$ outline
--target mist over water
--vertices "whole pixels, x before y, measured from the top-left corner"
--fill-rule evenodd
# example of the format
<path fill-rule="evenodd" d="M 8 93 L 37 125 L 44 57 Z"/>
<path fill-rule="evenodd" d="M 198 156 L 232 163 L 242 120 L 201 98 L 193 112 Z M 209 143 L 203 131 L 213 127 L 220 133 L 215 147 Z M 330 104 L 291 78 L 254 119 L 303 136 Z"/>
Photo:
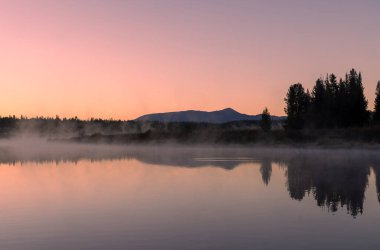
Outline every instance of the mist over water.
<path fill-rule="evenodd" d="M 377 150 L 342 150 L 206 146 L 152 145 L 145 146 L 135 145 L 124 146 L 64 143 L 31 136 L 21 136 L 12 140 L 0 140 L 0 222 L 0 249 L 18 250 L 24 249 L 254 249 L 319 249 L 324 246 L 328 249 L 379 249 L 377 229 L 380 225 L 380 157 Z"/>

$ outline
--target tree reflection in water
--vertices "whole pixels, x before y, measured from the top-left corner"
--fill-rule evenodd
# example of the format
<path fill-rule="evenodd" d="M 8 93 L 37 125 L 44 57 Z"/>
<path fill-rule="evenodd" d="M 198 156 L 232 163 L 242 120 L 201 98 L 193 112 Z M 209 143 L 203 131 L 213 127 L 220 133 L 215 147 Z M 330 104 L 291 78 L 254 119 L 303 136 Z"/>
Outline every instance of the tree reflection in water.
<path fill-rule="evenodd" d="M 378 200 L 380 203 L 380 164 L 375 164 L 377 165 L 373 166 L 373 170 L 376 176 L 376 188 L 377 190 Z"/>
<path fill-rule="evenodd" d="M 289 160 L 286 173 L 288 179 L 287 186 L 290 195 L 292 199 L 302 200 L 306 193 L 311 193 L 316 201 L 318 206 L 322 206 L 327 207 L 329 211 L 336 212 L 339 206 L 346 207 L 348 213 L 355 217 L 363 212 L 363 205 L 365 197 L 365 193 L 368 183 L 368 177 L 370 173 L 370 167 L 366 163 L 361 161 L 347 162 L 343 160 L 321 160 L 303 158 L 296 160 Z"/>
<path fill-rule="evenodd" d="M 267 186 L 269 184 L 272 172 L 272 164 L 270 160 L 268 159 L 264 159 L 261 164 L 260 171 L 260 172 L 262 176 L 263 183 Z"/>
<path fill-rule="evenodd" d="M 271 180 L 272 170 L 272 164 L 277 163 L 284 167 L 287 181 L 286 187 L 292 199 L 302 201 L 306 195 L 310 195 L 315 199 L 317 206 L 327 207 L 329 212 L 335 212 L 341 207 L 345 207 L 348 213 L 354 217 L 363 212 L 363 206 L 371 167 L 376 177 L 377 197 L 380 203 L 380 156 L 376 150 L 370 151 L 348 150 L 310 150 L 276 149 L 200 147 L 178 147 L 174 146 L 168 147 L 145 146 L 133 147 L 94 146 L 69 144 L 48 144 L 44 147 L 38 146 L 31 147 L 10 149 L 2 147 L 0 151 L 0 164 L 10 164 L 34 162 L 43 164 L 49 162 L 56 162 L 57 166 L 61 162 L 76 162 L 82 160 L 96 161 L 111 160 L 129 160 L 134 159 L 144 163 L 167 166 L 193 168 L 208 166 L 218 167 L 230 170 L 244 163 L 260 163 L 260 173 L 264 184 L 268 185 Z"/>

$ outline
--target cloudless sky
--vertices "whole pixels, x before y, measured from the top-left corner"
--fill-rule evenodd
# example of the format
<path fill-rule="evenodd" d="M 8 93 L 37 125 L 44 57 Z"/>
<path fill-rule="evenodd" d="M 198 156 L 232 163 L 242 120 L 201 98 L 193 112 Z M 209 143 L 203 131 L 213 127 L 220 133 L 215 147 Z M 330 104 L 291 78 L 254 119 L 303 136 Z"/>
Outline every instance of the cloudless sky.
<path fill-rule="evenodd" d="M 0 0 L 0 115 L 55 116 L 77 116 L 81 118 L 99 117 L 103 118 L 132 119 L 146 113 L 162 112 L 193 109 L 210 111 L 231 107 L 241 112 L 251 114 L 260 113 L 266 105 L 272 114 L 283 115 L 284 97 L 290 84 L 300 82 L 307 88 L 311 88 L 317 78 L 331 72 L 342 76 L 353 67 L 362 71 L 366 95 L 372 110 L 376 83 L 380 78 L 380 1 L 374 0 L 265 0 L 259 1 L 227 0 L 106 0 L 45 0 L 8 0 Z"/>

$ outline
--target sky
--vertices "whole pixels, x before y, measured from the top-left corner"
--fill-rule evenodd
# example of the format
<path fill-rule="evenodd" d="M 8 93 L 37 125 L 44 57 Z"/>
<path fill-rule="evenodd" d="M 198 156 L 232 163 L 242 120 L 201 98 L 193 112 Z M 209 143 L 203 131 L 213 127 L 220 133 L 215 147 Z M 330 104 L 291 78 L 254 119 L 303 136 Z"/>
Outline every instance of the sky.
<path fill-rule="evenodd" d="M 258 114 L 267 106 L 272 114 L 284 115 L 284 98 L 290 84 L 300 82 L 307 88 L 312 88 L 316 79 L 329 73 L 342 76 L 352 68 L 362 71 L 366 96 L 372 110 L 376 83 L 380 78 L 380 1 L 374 0 L 276 0 L 137 0 L 133 1 L 123 0 L 45 0 L 0 0 L 0 115 L 78 117 L 84 119 L 92 117 L 122 119 L 133 119 L 146 113 L 165 112 L 183 110 L 218 110 L 230 107 L 247 114 Z"/>

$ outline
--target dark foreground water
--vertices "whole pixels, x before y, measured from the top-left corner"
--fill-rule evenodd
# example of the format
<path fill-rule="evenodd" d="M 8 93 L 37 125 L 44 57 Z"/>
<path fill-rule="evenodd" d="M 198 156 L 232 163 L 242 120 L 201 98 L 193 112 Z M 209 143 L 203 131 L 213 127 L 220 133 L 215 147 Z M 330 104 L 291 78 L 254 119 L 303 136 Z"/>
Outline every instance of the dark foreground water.
<path fill-rule="evenodd" d="M 380 177 L 380 159 L 375 151 L 247 149 L 155 147 L 142 148 L 78 147 L 65 146 L 33 152 L 16 152 L 2 148 L 0 159 L 0 249 L 8 250 L 111 249 L 165 249 L 341 249 L 380 249 L 380 205 L 379 201 Z"/>

